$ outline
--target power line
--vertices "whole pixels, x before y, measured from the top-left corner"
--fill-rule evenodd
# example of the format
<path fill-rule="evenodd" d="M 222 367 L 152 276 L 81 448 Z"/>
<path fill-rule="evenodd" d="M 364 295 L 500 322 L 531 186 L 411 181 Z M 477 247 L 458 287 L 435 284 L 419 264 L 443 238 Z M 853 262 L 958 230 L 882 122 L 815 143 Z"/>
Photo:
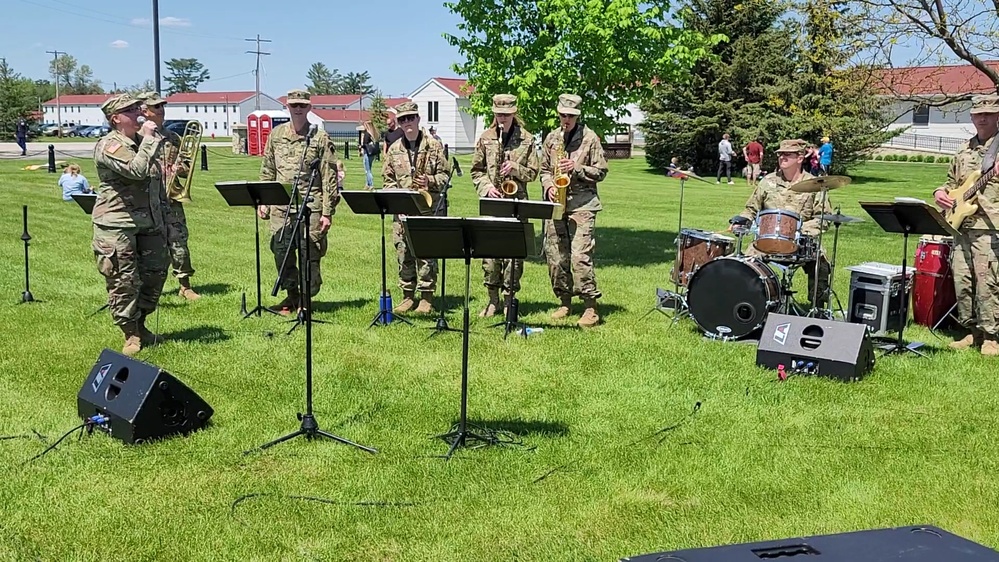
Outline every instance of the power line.
<path fill-rule="evenodd" d="M 271 40 L 261 39 L 259 34 L 257 34 L 255 39 L 244 39 L 245 41 L 256 42 L 256 51 L 245 51 L 249 54 L 256 54 L 256 68 L 254 72 L 256 85 L 255 90 L 255 110 L 260 110 L 260 55 L 270 55 L 270 53 L 260 51 L 260 42 L 271 42 Z"/>

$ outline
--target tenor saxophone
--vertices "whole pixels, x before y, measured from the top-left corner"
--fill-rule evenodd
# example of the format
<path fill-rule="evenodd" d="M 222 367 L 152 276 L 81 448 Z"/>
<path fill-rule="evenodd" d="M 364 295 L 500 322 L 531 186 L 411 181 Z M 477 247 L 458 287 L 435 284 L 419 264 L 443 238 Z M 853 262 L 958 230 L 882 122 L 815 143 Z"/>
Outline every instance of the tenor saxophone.
<path fill-rule="evenodd" d="M 570 177 L 561 170 L 560 162 L 566 155 L 564 141 L 560 139 L 554 155 L 555 176 L 553 182 L 556 189 L 554 202 L 561 206 L 564 211 L 567 199 L 567 193 L 570 181 Z"/>
<path fill-rule="evenodd" d="M 499 184 L 501 190 L 505 195 L 512 196 L 516 194 L 519 190 L 519 186 L 514 180 L 510 178 L 503 180 L 500 172 L 503 163 L 509 159 L 509 154 L 504 150 L 503 137 L 503 127 L 502 123 L 498 123 L 498 132 L 499 156 L 497 166 L 497 181 L 502 180 Z"/>
<path fill-rule="evenodd" d="M 415 181 L 415 178 L 419 175 L 425 175 L 426 161 L 427 160 L 426 151 L 420 151 L 422 152 L 417 154 L 416 165 L 411 167 L 411 179 Z M 422 194 L 428 208 L 433 206 L 433 201 L 432 196 L 428 189 L 417 189 L 417 191 Z"/>
<path fill-rule="evenodd" d="M 168 164 L 174 170 L 166 179 L 165 187 L 167 196 L 171 201 L 183 203 L 191 202 L 190 192 L 194 173 L 194 164 L 197 157 L 198 148 L 202 138 L 203 129 L 200 122 L 193 120 L 187 123 L 175 156 Z M 187 175 L 179 185 L 177 181 L 177 168 L 182 163 L 188 167 Z"/>

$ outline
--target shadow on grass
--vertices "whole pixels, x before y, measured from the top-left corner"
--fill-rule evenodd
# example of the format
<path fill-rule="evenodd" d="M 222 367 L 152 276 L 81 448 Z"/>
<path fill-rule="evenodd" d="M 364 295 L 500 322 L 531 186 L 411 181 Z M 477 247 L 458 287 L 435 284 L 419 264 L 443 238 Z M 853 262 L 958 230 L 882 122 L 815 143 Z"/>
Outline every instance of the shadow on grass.
<path fill-rule="evenodd" d="M 662 263 L 672 262 L 676 256 L 676 243 L 677 233 L 672 230 L 643 230 L 618 227 L 601 226 L 598 214 L 596 230 L 596 243 L 594 257 L 595 267 L 598 278 L 600 266 L 642 267 Z M 547 265 L 546 259 L 542 254 L 543 236 L 537 235 L 535 242 L 537 251 L 526 259 L 528 263 Z"/>
<path fill-rule="evenodd" d="M 476 426 L 496 431 L 505 431 L 519 436 L 536 435 L 563 436 L 569 434 L 569 427 L 563 423 L 557 422 L 549 422 L 533 420 L 510 419 L 486 420 L 470 419 L 468 421 L 469 426 Z M 460 420 L 454 419 L 453 424 L 458 424 Z"/>
<path fill-rule="evenodd" d="M 221 328 L 217 326 L 209 326 L 198 326 L 178 331 L 165 333 L 161 337 L 166 341 L 176 341 L 188 343 L 198 342 L 199 343 L 216 343 L 228 340 L 232 338 Z"/>
<path fill-rule="evenodd" d="M 225 294 L 233 292 L 235 288 L 231 285 L 226 283 L 210 283 L 202 285 L 194 283 L 192 283 L 192 288 L 199 294 L 203 296 L 209 296 Z M 173 290 L 174 295 L 177 296 L 177 290 Z"/>
<path fill-rule="evenodd" d="M 323 301 L 314 301 L 312 305 L 314 311 L 318 313 L 335 313 L 347 309 L 357 309 L 372 306 L 376 311 L 378 308 L 378 301 L 376 297 L 375 299 L 355 299 L 344 301 L 335 301 L 331 302 Z"/>
<path fill-rule="evenodd" d="M 555 311 L 559 304 L 553 297 L 551 301 L 519 301 L 519 312 L 521 316 L 537 313 L 544 313 L 549 314 Z M 623 311 L 627 309 L 619 305 L 605 303 L 598 300 L 598 313 L 602 319 Z M 581 315 L 583 311 L 584 307 L 578 298 L 574 298 L 571 306 L 569 318 Z M 553 328 L 566 327 L 569 325 L 557 324 L 552 326 Z M 573 321 L 571 327 L 576 328 L 575 323 Z"/>

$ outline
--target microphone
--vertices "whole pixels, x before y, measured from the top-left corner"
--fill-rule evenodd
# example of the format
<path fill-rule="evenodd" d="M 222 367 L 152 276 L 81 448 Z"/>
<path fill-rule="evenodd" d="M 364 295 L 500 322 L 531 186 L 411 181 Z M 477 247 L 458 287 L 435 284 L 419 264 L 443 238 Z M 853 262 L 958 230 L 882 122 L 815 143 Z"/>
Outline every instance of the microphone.
<path fill-rule="evenodd" d="M 463 175 L 460 165 L 456 158 L 453 157 L 452 160 L 454 169 L 456 174 L 460 177 L 464 176 Z"/>
<path fill-rule="evenodd" d="M 306 137 L 307 140 L 311 140 L 314 137 L 318 130 L 318 125 L 316 124 L 312 124 L 309 129 L 307 134 Z"/>
<path fill-rule="evenodd" d="M 147 119 L 143 116 L 139 116 L 136 121 L 138 124 L 142 125 Z"/>

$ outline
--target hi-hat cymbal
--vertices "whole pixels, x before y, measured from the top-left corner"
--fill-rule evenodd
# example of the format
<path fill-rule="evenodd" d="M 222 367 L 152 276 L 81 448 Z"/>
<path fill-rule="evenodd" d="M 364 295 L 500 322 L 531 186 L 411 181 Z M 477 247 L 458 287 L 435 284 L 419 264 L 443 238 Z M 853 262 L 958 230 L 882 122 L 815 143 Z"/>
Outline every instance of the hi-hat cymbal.
<path fill-rule="evenodd" d="M 678 179 L 687 178 L 701 181 L 707 183 L 712 183 L 704 178 L 697 175 L 691 171 L 685 171 L 676 169 L 671 171 L 672 175 L 671 177 Z"/>
<path fill-rule="evenodd" d="M 801 193 L 813 193 L 845 187 L 851 183 L 851 178 L 844 176 L 820 176 L 801 181 L 788 187 L 790 190 Z"/>
<path fill-rule="evenodd" d="M 823 214 L 820 218 L 825 221 L 835 223 L 846 224 L 860 222 L 864 222 L 864 219 L 845 215 L 838 213 L 834 214 Z"/>

